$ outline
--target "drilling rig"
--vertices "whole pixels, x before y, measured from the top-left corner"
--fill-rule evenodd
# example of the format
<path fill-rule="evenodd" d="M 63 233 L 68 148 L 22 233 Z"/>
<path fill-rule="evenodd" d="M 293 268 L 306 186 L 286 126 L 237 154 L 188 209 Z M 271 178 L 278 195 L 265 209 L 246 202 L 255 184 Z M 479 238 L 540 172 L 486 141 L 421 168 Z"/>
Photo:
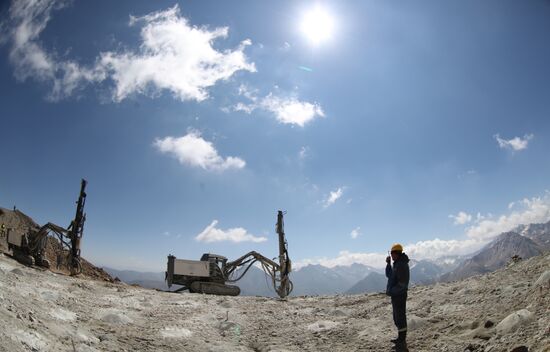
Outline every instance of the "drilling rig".
<path fill-rule="evenodd" d="M 86 216 L 84 210 L 86 195 L 85 188 L 87 184 L 86 180 L 82 179 L 79 197 L 77 201 L 77 205 L 75 217 L 71 222 L 67 229 L 50 222 L 41 227 L 37 224 L 28 216 L 16 209 L 12 210 L 4 209 L 0 208 L 0 252 L 5 251 L 13 255 L 15 259 L 26 265 L 32 266 L 35 265 L 47 268 L 50 268 L 50 263 L 45 257 L 45 252 L 48 235 L 56 236 L 60 244 L 60 253 L 67 253 L 67 258 L 66 262 L 69 267 L 71 275 L 79 274 L 82 270 L 80 259 L 80 244 L 83 233 Z"/>
<path fill-rule="evenodd" d="M 172 255 L 168 256 L 166 279 L 169 288 L 174 284 L 183 286 L 175 292 L 186 290 L 193 293 L 199 293 L 236 296 L 240 294 L 240 287 L 226 283 L 235 283 L 243 277 L 253 264 L 259 263 L 264 272 L 271 278 L 273 287 L 279 297 L 283 299 L 291 293 L 293 287 L 289 277 L 291 270 L 291 262 L 288 255 L 287 244 L 284 231 L 283 211 L 278 211 L 276 229 L 279 241 L 279 250 L 278 263 L 254 251 L 248 253 L 233 261 L 229 261 L 225 256 L 208 253 L 203 254 L 200 261 L 179 259 Z"/>

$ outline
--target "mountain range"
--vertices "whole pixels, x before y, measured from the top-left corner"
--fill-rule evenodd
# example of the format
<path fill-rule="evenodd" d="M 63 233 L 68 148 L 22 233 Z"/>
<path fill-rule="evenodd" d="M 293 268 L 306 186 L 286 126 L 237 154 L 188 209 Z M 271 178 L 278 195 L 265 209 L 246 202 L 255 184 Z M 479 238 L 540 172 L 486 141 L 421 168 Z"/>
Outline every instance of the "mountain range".
<path fill-rule="evenodd" d="M 550 222 L 546 224 L 535 224 L 535 226 L 530 225 L 522 228 L 522 234 L 515 232 L 507 232 L 501 234 L 488 244 L 479 252 L 471 258 L 464 261 L 454 270 L 441 276 L 440 281 L 453 281 L 493 271 L 505 266 L 510 261 L 513 256 L 518 256 L 523 259 L 526 259 L 540 254 L 550 249 L 549 241 L 550 235 L 549 231 L 544 232 L 538 231 L 542 228 L 550 229 Z"/>
<path fill-rule="evenodd" d="M 417 261 L 412 258 L 410 263 L 411 285 L 423 285 L 443 281 L 453 281 L 493 271 L 505 266 L 510 261 L 512 256 L 517 256 L 526 259 L 550 250 L 550 221 L 543 224 L 532 224 L 519 226 L 512 231 L 501 234 L 479 251 L 469 256 L 447 256 L 438 258 L 434 260 L 423 260 Z M 383 270 L 356 263 L 349 266 L 336 266 L 331 268 L 320 265 L 308 265 L 292 272 L 290 277 L 294 285 L 292 295 L 297 296 L 310 295 L 355 294 L 385 291 L 386 280 Z M 241 289 L 241 295 L 250 296 L 275 296 L 270 278 L 260 269 L 253 265 L 242 279 L 236 283 Z M 103 268 L 111 275 L 129 284 L 133 284 L 145 287 L 164 290 L 168 289 L 164 280 L 164 272 L 149 272 L 125 271 L 108 268 Z"/>

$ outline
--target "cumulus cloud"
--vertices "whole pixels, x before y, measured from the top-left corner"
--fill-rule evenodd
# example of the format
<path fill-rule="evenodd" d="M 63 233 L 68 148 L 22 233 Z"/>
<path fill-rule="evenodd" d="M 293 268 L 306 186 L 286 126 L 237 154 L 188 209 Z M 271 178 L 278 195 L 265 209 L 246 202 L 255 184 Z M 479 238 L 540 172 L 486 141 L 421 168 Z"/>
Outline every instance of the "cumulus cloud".
<path fill-rule="evenodd" d="M 116 101 L 120 101 L 134 93 L 148 94 L 154 96 L 165 90 L 171 92 L 177 99 L 202 101 L 208 97 L 208 89 L 220 81 L 226 80 L 239 70 L 255 72 L 255 65 L 249 62 L 243 50 L 251 43 L 248 39 L 241 42 L 239 46 L 233 50 L 216 51 L 212 45 L 218 39 L 227 37 L 229 28 L 225 27 L 211 29 L 193 26 L 181 15 L 178 5 L 163 11 L 159 11 L 140 17 L 130 17 L 130 26 L 141 25 L 141 43 L 136 51 L 105 52 L 98 55 L 94 64 L 89 67 L 83 66 L 74 61 L 61 58 L 56 53 L 47 51 L 39 39 L 51 18 L 52 11 L 64 7 L 69 1 L 44 0 L 40 1 L 29 0 L 13 1 L 9 11 L 9 19 L 4 27 L 8 28 L 8 35 L 11 43 L 10 60 L 14 66 L 16 78 L 22 81 L 31 78 L 51 84 L 52 89 L 48 97 L 54 101 L 69 96 L 86 84 L 112 81 L 115 85 L 112 98 Z"/>
<path fill-rule="evenodd" d="M 257 92 L 249 90 L 246 86 L 239 87 L 239 94 L 249 99 L 251 103 L 246 103 L 240 102 L 232 107 L 234 111 L 241 111 L 250 114 L 256 110 L 261 109 L 272 113 L 279 122 L 285 124 L 297 125 L 303 127 L 308 123 L 319 117 L 325 117 L 325 113 L 319 104 L 301 101 L 294 97 L 280 97 L 270 93 L 266 96 L 262 98 L 257 97 Z"/>
<path fill-rule="evenodd" d="M 514 230 L 520 225 L 535 223 L 545 223 L 550 221 L 550 192 L 546 191 L 543 196 L 515 202 L 515 209 L 521 205 L 522 209 L 499 217 L 494 220 L 492 215 L 483 216 L 478 213 L 476 219 L 476 224 L 466 229 L 466 239 L 453 239 L 445 240 L 437 238 L 404 245 L 404 251 L 412 258 L 417 260 L 428 259 L 435 259 L 450 255 L 468 255 L 480 249 L 501 233 Z M 340 265 L 348 266 L 354 263 L 359 263 L 382 269 L 385 265 L 384 259 L 387 254 L 383 253 L 361 253 L 346 251 L 342 251 L 334 258 L 326 258 L 306 259 L 295 262 L 294 268 L 300 268 L 312 264 L 319 264 L 329 267 Z"/>
<path fill-rule="evenodd" d="M 337 266 L 349 266 L 355 263 L 358 263 L 377 268 L 382 268 L 386 266 L 385 259 L 388 254 L 378 253 L 359 253 L 345 250 L 339 252 L 338 256 L 334 258 L 329 258 L 325 257 L 313 259 L 306 259 L 299 261 L 293 262 L 293 267 L 297 270 L 305 266 L 310 265 L 319 264 L 331 268 Z"/>
<path fill-rule="evenodd" d="M 209 243 L 214 242 L 221 242 L 226 241 L 238 243 L 243 242 L 253 242 L 258 243 L 267 241 L 267 237 L 258 237 L 248 233 L 244 228 L 232 228 L 227 230 L 223 230 L 215 227 L 218 223 L 218 220 L 213 220 L 211 224 L 206 227 L 202 232 L 195 237 L 196 240 L 200 242 L 205 242 Z"/>
<path fill-rule="evenodd" d="M 404 250 L 409 256 L 419 260 L 426 259 L 434 259 L 448 255 L 465 255 L 476 251 L 484 246 L 488 242 L 477 239 L 473 239 L 457 240 L 453 239 L 449 240 L 442 240 L 438 238 L 432 239 L 434 240 L 421 241 L 411 244 L 405 245 Z"/>
<path fill-rule="evenodd" d="M 343 194 L 343 188 L 341 187 L 334 191 L 331 191 L 329 195 L 328 195 L 323 203 L 324 208 L 327 208 L 335 203 Z"/>
<path fill-rule="evenodd" d="M 455 225 L 463 225 L 471 221 L 472 220 L 472 216 L 462 211 L 461 211 L 456 215 L 449 215 L 449 218 L 453 219 Z"/>
<path fill-rule="evenodd" d="M 532 134 L 528 134 L 524 135 L 523 139 L 520 137 L 515 137 L 509 140 L 501 139 L 498 133 L 494 137 L 497 141 L 500 148 L 509 150 L 514 151 L 519 151 L 527 149 L 529 141 L 535 136 Z"/>
<path fill-rule="evenodd" d="M 302 127 L 307 123 L 318 117 L 324 117 L 325 115 L 321 107 L 316 103 L 303 102 L 293 98 L 282 98 L 274 96 L 271 93 L 263 99 L 261 104 L 262 108 L 275 114 L 278 121 L 284 124 L 295 124 Z"/>
<path fill-rule="evenodd" d="M 156 139 L 153 144 L 157 149 L 163 153 L 170 154 L 177 158 L 180 163 L 189 166 L 201 168 L 205 170 L 222 171 L 229 169 L 240 169 L 245 167 L 245 161 L 237 157 L 230 157 L 224 158 L 219 155 L 212 143 L 203 139 L 198 131 L 192 131 L 182 137 L 166 137 L 162 139 Z"/>
<path fill-rule="evenodd" d="M 356 239 L 360 234 L 360 227 L 356 227 L 358 228 L 353 229 L 350 234 L 350 236 L 352 239 Z"/>
<path fill-rule="evenodd" d="M 523 224 L 538 223 L 544 223 L 550 221 L 550 193 L 547 191 L 544 196 L 527 199 L 527 198 L 515 203 L 514 209 L 518 209 L 506 215 L 503 215 L 495 219 L 481 217 L 477 224 L 468 228 L 466 233 L 468 237 L 473 239 L 488 240 L 493 238 L 503 232 L 511 231 L 518 226 Z"/>
<path fill-rule="evenodd" d="M 208 97 L 207 89 L 220 80 L 226 80 L 239 70 L 254 72 L 255 68 L 254 63 L 249 63 L 244 53 L 244 48 L 251 44 L 250 40 L 245 40 L 234 50 L 216 51 L 212 45 L 216 39 L 228 37 L 228 27 L 217 28 L 210 30 L 204 27 L 191 26 L 185 18 L 181 16 L 179 6 L 176 5 L 168 10 L 155 12 L 142 17 L 131 17 L 130 25 L 143 24 L 141 31 L 141 44 L 138 52 L 124 52 L 120 53 L 108 52 L 101 55 L 100 64 L 107 69 L 116 85 L 114 99 L 119 101 L 133 93 L 147 93 L 150 89 L 157 90 L 168 90 L 181 100 L 191 100 L 202 101 Z"/>

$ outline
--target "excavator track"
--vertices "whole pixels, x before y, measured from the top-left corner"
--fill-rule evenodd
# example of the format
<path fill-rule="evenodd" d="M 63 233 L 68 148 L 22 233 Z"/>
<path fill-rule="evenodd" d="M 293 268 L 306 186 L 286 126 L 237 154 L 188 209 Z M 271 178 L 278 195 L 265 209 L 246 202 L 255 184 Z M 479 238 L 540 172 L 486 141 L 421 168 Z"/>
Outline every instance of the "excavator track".
<path fill-rule="evenodd" d="M 232 285 L 227 285 L 219 283 L 199 281 L 195 281 L 189 286 L 189 291 L 193 293 L 199 293 L 219 295 L 234 296 L 238 296 L 240 293 L 240 287 Z"/>

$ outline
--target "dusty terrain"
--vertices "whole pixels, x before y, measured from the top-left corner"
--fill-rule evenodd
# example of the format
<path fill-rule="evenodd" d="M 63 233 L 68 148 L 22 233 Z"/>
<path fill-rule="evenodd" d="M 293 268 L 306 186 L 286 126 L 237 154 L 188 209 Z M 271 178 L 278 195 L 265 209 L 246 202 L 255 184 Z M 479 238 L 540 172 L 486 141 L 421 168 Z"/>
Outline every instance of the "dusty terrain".
<path fill-rule="evenodd" d="M 391 351 L 389 340 L 395 333 L 392 321 L 389 300 L 384 294 L 308 297 L 292 297 L 285 301 L 261 297 L 224 297 L 185 293 L 181 294 L 167 293 L 82 277 L 71 277 L 23 266 L 6 256 L 0 254 L 0 351 L 320 351 Z M 408 313 L 409 323 L 409 345 L 411 351 L 508 351 L 524 345 L 531 351 L 550 351 L 550 253 L 519 262 L 497 272 L 457 282 L 412 288 L 409 295 Z"/>

